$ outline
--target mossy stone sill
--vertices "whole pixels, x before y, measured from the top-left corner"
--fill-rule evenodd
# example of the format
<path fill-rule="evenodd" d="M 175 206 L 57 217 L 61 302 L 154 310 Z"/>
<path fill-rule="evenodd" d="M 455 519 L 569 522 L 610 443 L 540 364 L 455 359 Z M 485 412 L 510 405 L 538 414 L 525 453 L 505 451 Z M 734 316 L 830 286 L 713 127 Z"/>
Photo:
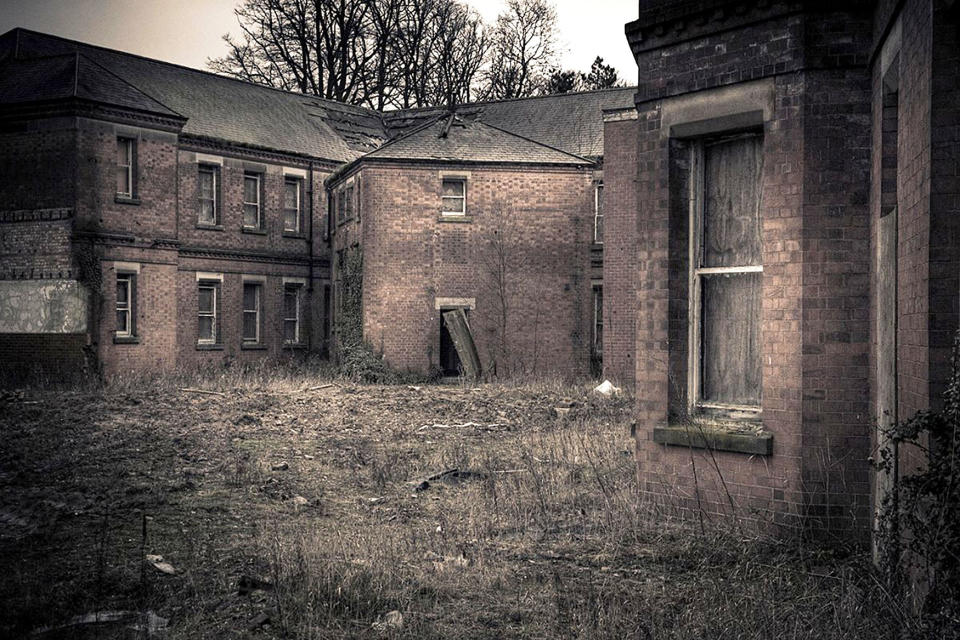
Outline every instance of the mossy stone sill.
<path fill-rule="evenodd" d="M 673 425 L 665 427 L 654 427 L 653 441 L 661 444 L 727 451 L 767 456 L 772 454 L 773 435 L 768 433 L 758 434 L 727 432 L 708 429 L 700 429 L 694 425 Z"/>

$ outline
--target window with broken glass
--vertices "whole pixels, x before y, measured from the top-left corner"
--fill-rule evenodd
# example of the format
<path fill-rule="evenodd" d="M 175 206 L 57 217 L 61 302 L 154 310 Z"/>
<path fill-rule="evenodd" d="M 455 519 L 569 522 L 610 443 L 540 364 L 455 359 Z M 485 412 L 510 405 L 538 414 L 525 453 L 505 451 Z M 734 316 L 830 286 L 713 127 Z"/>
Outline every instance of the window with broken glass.
<path fill-rule="evenodd" d="M 725 416 L 746 412 L 747 416 L 759 414 L 761 399 L 761 292 L 763 268 L 760 217 L 762 160 L 762 137 L 757 133 L 701 141 L 694 145 L 691 161 L 690 272 L 690 330 L 689 395 L 692 413 Z"/>
<path fill-rule="evenodd" d="M 200 281 L 198 285 L 198 345 L 210 345 L 219 344 L 219 305 L 220 283 L 215 281 Z"/>
<path fill-rule="evenodd" d="M 198 225 L 217 225 L 219 221 L 219 199 L 218 194 L 219 168 L 212 165 L 198 165 L 198 202 L 199 206 L 198 219 Z"/>
<path fill-rule="evenodd" d="M 115 335 L 118 337 L 131 337 L 135 335 L 134 330 L 134 284 L 135 274 L 129 273 L 117 273 L 116 302 L 116 328 Z"/>
<path fill-rule="evenodd" d="M 262 176 L 258 173 L 248 172 L 244 174 L 243 191 L 243 227 L 249 229 L 263 229 L 263 219 L 261 201 L 261 188 Z"/>
<path fill-rule="evenodd" d="M 444 178 L 442 181 L 442 203 L 441 214 L 445 216 L 462 216 L 466 215 L 465 201 L 466 199 L 466 178 Z"/>
<path fill-rule="evenodd" d="M 301 285 L 287 284 L 284 288 L 283 319 L 283 328 L 284 342 L 287 344 L 298 344 L 300 341 L 300 299 Z"/>
<path fill-rule="evenodd" d="M 244 343 L 253 344 L 259 344 L 261 341 L 261 329 L 262 285 L 259 283 L 253 283 L 247 282 L 243 284 L 243 299 L 242 338 Z"/>
<path fill-rule="evenodd" d="M 290 233 L 299 233 L 301 229 L 302 197 L 302 189 L 303 181 L 298 178 L 287 177 L 284 181 L 284 231 Z"/>

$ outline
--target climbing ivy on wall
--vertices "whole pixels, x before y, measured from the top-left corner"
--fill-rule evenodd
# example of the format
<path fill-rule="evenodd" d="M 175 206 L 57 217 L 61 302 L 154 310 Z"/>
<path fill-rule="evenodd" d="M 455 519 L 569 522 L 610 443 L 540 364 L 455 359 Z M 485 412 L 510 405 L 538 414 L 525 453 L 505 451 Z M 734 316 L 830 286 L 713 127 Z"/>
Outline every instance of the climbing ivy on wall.
<path fill-rule="evenodd" d="M 361 248 L 357 246 L 342 251 L 338 257 L 338 297 L 335 317 L 336 323 L 338 346 L 341 351 L 362 344 L 363 340 L 362 300 L 363 278 L 363 257 Z"/>

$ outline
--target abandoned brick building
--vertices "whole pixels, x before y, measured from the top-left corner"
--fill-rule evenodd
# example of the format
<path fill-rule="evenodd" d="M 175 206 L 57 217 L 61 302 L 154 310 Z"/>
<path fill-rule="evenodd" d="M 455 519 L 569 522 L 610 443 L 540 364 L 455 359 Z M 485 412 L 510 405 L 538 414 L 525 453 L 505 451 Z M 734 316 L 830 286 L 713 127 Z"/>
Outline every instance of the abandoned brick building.
<path fill-rule="evenodd" d="M 725 513 L 788 530 L 809 528 L 864 540 L 888 479 L 872 473 L 867 459 L 885 444 L 875 427 L 938 405 L 948 376 L 951 341 L 958 324 L 960 278 L 960 7 L 950 0 L 762 2 L 640 0 L 639 19 L 625 27 L 638 67 L 639 85 L 633 106 L 605 111 L 605 146 L 604 363 L 607 374 L 637 389 L 637 460 L 644 491 L 684 512 Z M 917 453 L 901 451 L 901 467 L 920 463 Z"/>
<path fill-rule="evenodd" d="M 466 308 L 486 366 L 497 353 L 508 355 L 499 364 L 546 372 L 586 372 L 599 357 L 602 331 L 602 109 L 631 106 L 634 88 L 460 106 L 455 117 L 436 109 L 379 112 L 256 85 L 23 29 L 0 35 L 0 360 L 6 371 L 44 366 L 57 372 L 159 370 L 277 358 L 308 351 L 325 352 L 335 343 L 338 271 L 336 258 L 359 247 L 363 250 L 363 327 L 366 340 L 398 369 L 456 372 L 458 361 L 440 322 L 444 309 Z M 491 275 L 482 247 L 506 235 L 507 266 Z M 493 275 L 504 285 L 498 298 L 489 293 Z M 521 327 L 505 346 L 499 336 Z"/>

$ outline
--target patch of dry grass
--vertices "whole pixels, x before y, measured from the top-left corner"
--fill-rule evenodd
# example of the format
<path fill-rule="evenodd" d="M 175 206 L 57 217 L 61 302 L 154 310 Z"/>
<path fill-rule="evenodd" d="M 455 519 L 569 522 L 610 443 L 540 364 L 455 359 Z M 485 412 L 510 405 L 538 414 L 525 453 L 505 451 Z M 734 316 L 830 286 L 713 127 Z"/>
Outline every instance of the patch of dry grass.
<path fill-rule="evenodd" d="M 865 557 L 793 546 L 712 529 L 705 532 L 668 519 L 638 493 L 629 428 L 630 400 L 592 398 L 589 384 L 540 383 L 522 386 L 362 386 L 302 371 L 278 376 L 268 370 L 197 378 L 115 381 L 107 387 L 53 395 L 34 388 L 0 406 L 0 427 L 7 438 L 0 456 L 0 568 L 9 578 L 0 588 L 8 618 L 0 623 L 0 635 L 20 634 L 78 613 L 109 608 L 148 608 L 171 620 L 167 637 L 420 638 L 870 638 L 889 633 L 893 619 Z M 175 576 L 162 575 L 140 561 L 144 552 L 161 554 L 178 569 Z M 450 468 L 473 473 L 467 480 L 434 481 L 418 492 L 419 482 Z M 244 576 L 271 583 L 273 589 L 237 593 Z M 181 392 L 183 386 L 218 391 L 221 395 Z"/>

